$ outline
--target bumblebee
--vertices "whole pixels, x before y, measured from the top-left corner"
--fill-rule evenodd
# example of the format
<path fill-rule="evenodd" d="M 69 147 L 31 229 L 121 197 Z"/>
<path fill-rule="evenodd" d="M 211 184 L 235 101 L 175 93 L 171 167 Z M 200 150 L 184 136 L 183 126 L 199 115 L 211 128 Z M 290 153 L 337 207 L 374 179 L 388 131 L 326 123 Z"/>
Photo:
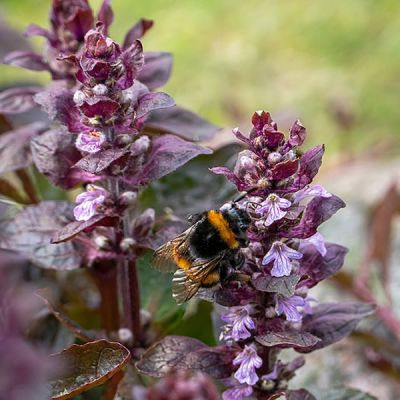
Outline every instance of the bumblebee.
<path fill-rule="evenodd" d="M 192 298 L 200 288 L 211 288 L 219 283 L 223 284 L 235 278 L 235 271 L 243 265 L 244 259 L 241 248 L 247 246 L 247 237 L 246 232 L 250 223 L 249 215 L 245 210 L 239 209 L 235 203 L 231 202 L 226 204 L 218 210 L 210 210 L 189 217 L 189 221 L 192 225 L 185 231 L 156 250 L 151 263 L 153 267 L 163 272 L 175 272 L 173 278 L 173 296 L 177 303 L 181 304 Z"/>

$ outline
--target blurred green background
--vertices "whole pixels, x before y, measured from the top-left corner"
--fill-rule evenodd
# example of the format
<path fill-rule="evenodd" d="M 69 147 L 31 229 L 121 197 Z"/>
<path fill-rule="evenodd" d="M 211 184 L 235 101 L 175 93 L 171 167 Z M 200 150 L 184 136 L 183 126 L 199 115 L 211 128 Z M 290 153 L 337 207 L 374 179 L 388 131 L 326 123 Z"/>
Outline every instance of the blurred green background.
<path fill-rule="evenodd" d="M 110 35 L 121 41 L 126 30 L 140 17 L 153 18 L 156 24 L 144 39 L 144 49 L 169 51 L 174 54 L 175 61 L 172 79 L 165 88 L 178 102 L 200 113 L 221 126 L 231 128 L 239 125 L 245 130 L 249 124 L 249 118 L 254 110 L 269 109 L 285 129 L 293 119 L 300 118 L 310 133 L 309 145 L 321 141 L 328 145 L 328 157 L 350 154 L 354 155 L 375 144 L 384 143 L 388 149 L 395 149 L 399 139 L 400 115 L 398 111 L 400 96 L 400 2 L 396 0 L 341 0 L 328 2 L 303 0 L 289 1 L 257 0 L 202 0 L 166 1 L 112 0 L 116 18 Z M 14 27 L 22 31 L 31 21 L 46 27 L 50 0 L 0 0 L 0 14 Z M 10 83 L 10 79 L 48 79 L 46 74 L 28 74 L 10 67 L 2 67 L 0 84 Z M 96 0 L 91 3 L 97 9 L 100 1 Z"/>

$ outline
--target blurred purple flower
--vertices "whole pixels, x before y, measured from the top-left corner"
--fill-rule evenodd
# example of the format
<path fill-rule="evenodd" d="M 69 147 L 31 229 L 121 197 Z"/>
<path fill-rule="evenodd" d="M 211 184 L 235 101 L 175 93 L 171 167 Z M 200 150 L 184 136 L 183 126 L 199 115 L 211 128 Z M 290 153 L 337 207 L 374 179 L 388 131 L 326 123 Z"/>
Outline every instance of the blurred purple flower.
<path fill-rule="evenodd" d="M 255 329 L 255 324 L 250 315 L 254 308 L 250 305 L 246 305 L 244 306 L 239 306 L 230 308 L 228 313 L 222 315 L 221 318 L 224 321 L 231 324 L 232 328 L 230 332 L 230 337 L 236 341 L 250 337 L 251 333 L 248 331 Z"/>
<path fill-rule="evenodd" d="M 217 400 L 219 397 L 216 387 L 208 375 L 198 372 L 193 373 L 191 372 L 179 370 L 168 375 L 152 386 L 147 389 L 140 386 L 134 386 L 132 393 L 134 400 L 206 400 Z"/>
<path fill-rule="evenodd" d="M 311 305 L 311 303 L 318 303 L 318 300 L 311 296 L 307 296 L 304 300 L 304 306 L 303 308 L 304 314 L 310 315 L 313 314 L 313 309 Z"/>
<path fill-rule="evenodd" d="M 267 226 L 271 225 L 274 222 L 283 218 L 287 213 L 286 209 L 291 206 L 291 202 L 287 199 L 281 198 L 275 194 L 271 194 L 254 210 L 260 215 L 266 214 L 266 217 L 264 221 L 264 225 Z"/>
<path fill-rule="evenodd" d="M 262 376 L 261 379 L 267 381 L 272 380 L 276 380 L 278 377 L 283 365 L 281 361 L 279 359 L 274 365 L 272 369 L 269 373 Z"/>
<path fill-rule="evenodd" d="M 287 297 L 276 293 L 275 298 L 276 305 L 275 306 L 275 310 L 278 315 L 285 315 L 286 319 L 289 321 L 297 322 L 302 320 L 302 314 L 298 311 L 297 307 L 305 307 L 305 301 L 302 297 L 294 295 L 295 296 Z"/>
<path fill-rule="evenodd" d="M 222 397 L 223 400 L 241 400 L 247 398 L 252 395 L 253 391 L 253 389 L 250 385 L 242 384 L 244 385 L 240 385 L 234 386 L 224 391 Z"/>
<path fill-rule="evenodd" d="M 255 370 L 261 366 L 263 362 L 261 358 L 258 356 L 255 344 L 253 343 L 249 345 L 245 345 L 243 351 L 237 355 L 237 356 L 233 361 L 233 365 L 239 365 L 239 369 L 235 372 L 234 377 L 241 383 L 246 383 L 249 385 L 254 385 L 259 379 L 259 378 Z"/>
<path fill-rule="evenodd" d="M 301 241 L 300 243 L 299 250 L 302 251 L 306 246 L 311 245 L 324 257 L 327 253 L 327 251 L 324 238 L 321 234 L 317 232 L 312 236 L 308 238 Z"/>
<path fill-rule="evenodd" d="M 295 202 L 299 202 L 308 197 L 319 197 L 330 198 L 332 195 L 324 188 L 320 185 L 318 184 L 311 186 L 307 186 L 303 189 L 299 191 L 295 194 Z"/>
<path fill-rule="evenodd" d="M 93 130 L 94 131 L 80 133 L 78 136 L 75 144 L 78 149 L 84 152 L 91 153 L 95 153 L 101 150 L 102 146 L 106 142 L 106 137 L 103 133 L 99 131 Z"/>
<path fill-rule="evenodd" d="M 261 264 L 266 265 L 273 261 L 273 267 L 271 270 L 271 275 L 277 277 L 288 276 L 291 274 L 292 268 L 294 264 L 293 260 L 298 260 L 302 258 L 303 254 L 289 247 L 285 244 L 281 242 L 277 241 L 272 244 L 270 249 L 263 259 Z"/>
<path fill-rule="evenodd" d="M 86 221 L 88 220 L 99 212 L 101 208 L 109 193 L 104 189 L 100 187 L 92 185 L 88 185 L 86 191 L 78 195 L 76 199 L 76 203 L 77 205 L 74 209 L 74 216 L 77 221 Z"/>

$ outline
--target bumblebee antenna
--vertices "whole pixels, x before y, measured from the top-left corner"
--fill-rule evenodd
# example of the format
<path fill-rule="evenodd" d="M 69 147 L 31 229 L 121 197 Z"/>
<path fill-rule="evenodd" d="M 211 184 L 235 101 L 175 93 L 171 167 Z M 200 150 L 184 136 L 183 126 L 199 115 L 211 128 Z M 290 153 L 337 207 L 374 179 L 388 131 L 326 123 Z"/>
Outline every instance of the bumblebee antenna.
<path fill-rule="evenodd" d="M 245 197 L 260 188 L 256 187 L 253 187 L 248 190 L 240 193 L 237 197 L 232 200 L 232 203 L 236 203 L 243 199 Z"/>

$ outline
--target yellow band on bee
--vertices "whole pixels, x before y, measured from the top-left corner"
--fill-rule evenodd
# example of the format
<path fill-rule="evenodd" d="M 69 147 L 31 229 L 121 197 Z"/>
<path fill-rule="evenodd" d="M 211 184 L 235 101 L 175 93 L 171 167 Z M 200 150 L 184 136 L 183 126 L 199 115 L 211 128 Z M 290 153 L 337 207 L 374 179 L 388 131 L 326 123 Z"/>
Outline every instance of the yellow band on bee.
<path fill-rule="evenodd" d="M 173 250 L 173 258 L 176 265 L 181 269 L 186 270 L 190 268 L 191 266 L 191 262 L 187 259 L 179 254 L 176 247 Z"/>
<path fill-rule="evenodd" d="M 230 247 L 228 248 L 234 249 L 239 247 L 239 243 L 236 239 L 235 234 L 234 234 L 225 218 L 220 211 L 213 210 L 208 211 L 208 219 L 211 225 L 218 231 L 220 235 L 222 240 Z"/>

